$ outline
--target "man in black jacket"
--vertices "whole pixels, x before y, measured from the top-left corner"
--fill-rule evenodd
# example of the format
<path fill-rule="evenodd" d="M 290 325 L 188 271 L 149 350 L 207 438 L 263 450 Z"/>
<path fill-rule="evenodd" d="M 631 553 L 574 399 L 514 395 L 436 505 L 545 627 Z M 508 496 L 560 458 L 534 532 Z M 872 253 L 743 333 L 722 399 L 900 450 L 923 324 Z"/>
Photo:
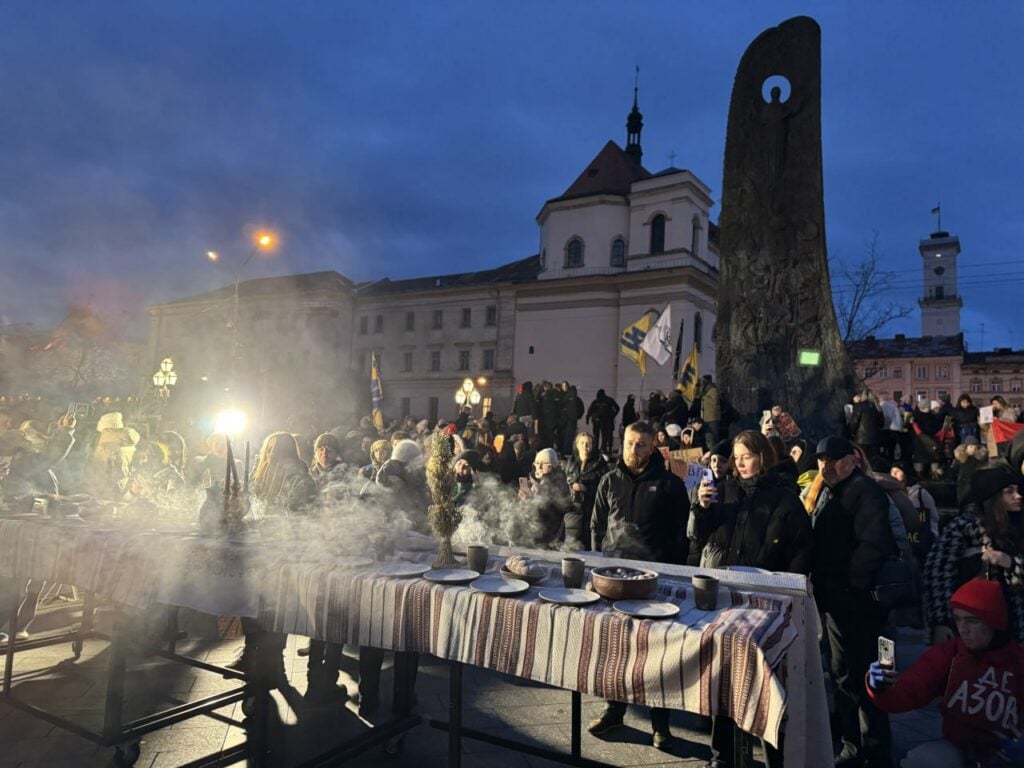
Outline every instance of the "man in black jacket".
<path fill-rule="evenodd" d="M 654 430 L 645 422 L 634 422 L 624 433 L 622 459 L 599 481 L 591 523 L 592 548 L 614 556 L 656 562 L 680 562 L 678 555 L 679 544 L 683 539 L 689 513 L 687 493 L 683 482 L 666 468 L 660 453 L 654 449 Z M 622 702 L 608 702 L 605 712 L 589 724 L 588 729 L 593 735 L 601 735 L 622 725 L 627 705 Z M 669 709 L 652 708 L 651 713 L 654 747 L 670 751 L 673 739 L 669 729 Z"/>
<path fill-rule="evenodd" d="M 592 425 L 598 446 L 598 450 L 605 454 L 611 453 L 612 448 L 614 423 L 620 409 L 616 401 L 612 398 L 607 396 L 604 389 L 599 389 L 595 398 L 591 403 L 586 412 L 586 421 Z"/>
<path fill-rule="evenodd" d="M 812 581 L 825 628 L 831 657 L 831 672 L 837 687 L 836 705 L 841 719 L 843 747 L 836 761 L 837 768 L 886 768 L 890 766 L 891 731 L 887 715 L 876 708 L 866 693 L 864 681 L 868 667 L 877 655 L 877 639 L 885 624 L 886 613 L 871 596 L 877 574 L 886 559 L 895 555 L 897 551 L 889 520 L 889 500 L 884 490 L 858 468 L 853 445 L 841 437 L 829 437 L 818 443 L 817 452 L 819 470 L 825 483 L 811 513 L 814 538 L 814 561 Z"/>

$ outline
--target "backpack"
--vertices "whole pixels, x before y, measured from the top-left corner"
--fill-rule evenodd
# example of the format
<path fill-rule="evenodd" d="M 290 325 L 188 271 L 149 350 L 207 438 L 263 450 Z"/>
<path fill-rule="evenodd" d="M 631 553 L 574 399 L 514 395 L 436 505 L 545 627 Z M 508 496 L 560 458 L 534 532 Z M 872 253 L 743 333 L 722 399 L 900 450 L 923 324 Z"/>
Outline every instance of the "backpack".
<path fill-rule="evenodd" d="M 924 562 L 935 539 L 930 526 L 929 511 L 923 504 L 924 489 L 921 487 L 918 495 L 917 516 L 912 526 L 907 525 L 908 537 L 912 554 L 920 562 Z"/>
<path fill-rule="evenodd" d="M 902 515 L 893 500 L 889 497 L 888 517 L 897 552 L 894 556 L 885 560 L 876 574 L 872 595 L 882 608 L 887 609 L 918 606 L 918 591 L 914 573 L 909 539 Z"/>

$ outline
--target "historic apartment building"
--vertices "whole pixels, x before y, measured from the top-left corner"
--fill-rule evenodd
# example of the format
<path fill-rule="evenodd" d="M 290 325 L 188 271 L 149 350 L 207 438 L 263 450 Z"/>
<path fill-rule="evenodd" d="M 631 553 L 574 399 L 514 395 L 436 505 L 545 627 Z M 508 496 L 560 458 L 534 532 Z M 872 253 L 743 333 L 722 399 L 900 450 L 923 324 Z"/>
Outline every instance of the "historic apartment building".
<path fill-rule="evenodd" d="M 242 404 L 262 426 L 283 426 L 288 417 L 314 412 L 338 417 L 368 411 L 370 358 L 375 352 L 380 363 L 386 414 L 392 417 L 449 418 L 456 412 L 455 393 L 465 378 L 473 379 L 483 401 L 500 416 L 510 409 L 517 385 L 525 380 L 569 380 L 587 403 L 601 387 L 622 403 L 627 395 L 673 388 L 676 360 L 661 367 L 648 360 L 645 377 L 619 350 L 620 332 L 650 309 L 671 308 L 674 340 L 684 359 L 696 343 L 701 374 L 714 372 L 713 334 L 718 271 L 717 230 L 710 218 L 711 192 L 692 172 L 672 167 L 653 174 L 642 166 L 641 116 L 635 102 L 628 119 L 625 150 L 610 140 L 564 193 L 545 202 L 537 216 L 541 244 L 538 254 L 488 270 L 401 280 L 382 279 L 357 285 L 335 271 L 245 281 L 212 292 L 150 307 L 149 364 L 173 356 L 179 379 L 174 394 L 183 413 L 205 412 L 227 403 Z"/>

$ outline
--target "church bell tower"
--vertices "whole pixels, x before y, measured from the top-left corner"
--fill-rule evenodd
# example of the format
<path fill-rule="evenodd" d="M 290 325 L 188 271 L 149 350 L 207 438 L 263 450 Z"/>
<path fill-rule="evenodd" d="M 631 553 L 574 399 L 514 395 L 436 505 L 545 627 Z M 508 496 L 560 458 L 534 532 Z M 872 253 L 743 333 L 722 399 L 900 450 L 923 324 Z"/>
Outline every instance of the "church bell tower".
<path fill-rule="evenodd" d="M 963 303 L 957 289 L 957 260 L 961 250 L 958 237 L 942 230 L 941 226 L 927 238 L 920 241 L 919 248 L 923 269 L 923 295 L 918 301 L 921 314 L 921 336 L 955 336 L 961 332 L 960 312 Z"/>

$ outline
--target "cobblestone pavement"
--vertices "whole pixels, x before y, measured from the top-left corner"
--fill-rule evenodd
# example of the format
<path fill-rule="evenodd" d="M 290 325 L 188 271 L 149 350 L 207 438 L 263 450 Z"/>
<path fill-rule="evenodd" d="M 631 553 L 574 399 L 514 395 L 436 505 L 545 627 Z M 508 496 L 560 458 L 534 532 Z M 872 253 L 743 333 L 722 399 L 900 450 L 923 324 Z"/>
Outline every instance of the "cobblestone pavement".
<path fill-rule="evenodd" d="M 467 667 L 464 676 L 464 725 L 536 746 L 568 751 L 571 694 Z M 98 731 L 103 718 L 107 644 L 98 640 L 86 642 L 82 658 L 73 663 L 69 644 L 17 654 L 15 689 L 21 698 Z M 306 661 L 295 654 L 305 638 L 289 637 L 285 661 L 291 687 L 275 697 L 279 716 L 273 732 L 274 743 L 285 746 L 291 762 L 367 729 L 340 687 L 332 699 L 311 701 L 306 698 Z M 0 767 L 88 768 L 111 765 L 112 752 L 7 705 L 0 699 Z M 674 713 L 671 728 L 679 739 L 671 755 L 652 748 L 646 710 L 630 707 L 625 726 L 602 740 L 583 733 L 583 755 L 619 766 L 700 766 L 710 757 L 707 734 L 699 718 L 687 713 Z M 172 663 L 133 655 L 130 659 L 127 686 L 126 718 L 138 717 L 181 702 L 191 701 L 237 685 L 211 673 Z M 200 717 L 152 734 L 143 740 L 137 766 L 147 768 L 176 767 L 242 742 L 240 704 L 220 709 L 216 718 Z M 345 764 L 357 767 L 427 768 L 446 765 L 447 734 L 421 725 L 404 738 L 401 755 L 389 757 L 378 747 Z M 210 618 L 182 614 L 190 638 L 178 647 L 184 653 L 219 664 L 231 660 L 240 640 L 218 640 Z M 422 665 L 417 683 L 418 712 L 436 720 L 447 720 L 447 666 L 435 662 Z M 466 738 L 462 765 L 470 768 L 554 766 L 558 764 Z M 935 709 L 893 717 L 894 756 L 900 756 L 917 743 L 939 737 L 940 719 Z M 923 648 L 921 633 L 903 629 L 898 635 L 898 664 L 904 669 Z M 32 628 L 37 635 L 75 618 L 73 607 L 42 614 Z M 355 692 L 356 658 L 345 655 L 340 683 Z M 591 697 L 584 698 L 584 722 L 599 712 L 603 704 Z M 386 667 L 381 690 L 389 690 L 391 677 Z"/>

